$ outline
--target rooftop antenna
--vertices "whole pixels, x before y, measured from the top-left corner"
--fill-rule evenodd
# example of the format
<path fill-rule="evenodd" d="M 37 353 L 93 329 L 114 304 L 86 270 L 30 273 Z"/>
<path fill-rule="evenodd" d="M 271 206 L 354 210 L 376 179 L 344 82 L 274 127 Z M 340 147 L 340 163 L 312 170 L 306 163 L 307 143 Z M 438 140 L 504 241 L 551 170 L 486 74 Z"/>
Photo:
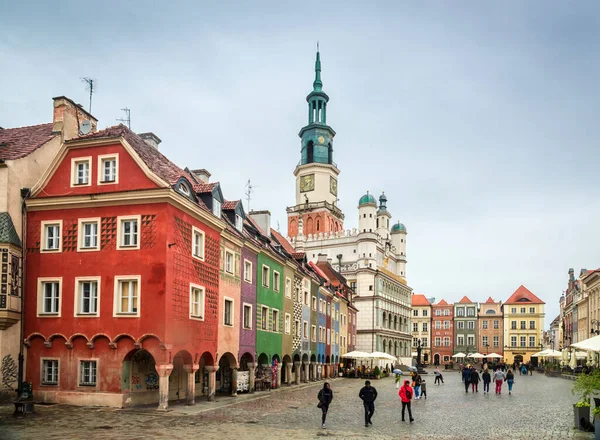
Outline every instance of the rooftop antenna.
<path fill-rule="evenodd" d="M 126 122 L 129 129 L 131 130 L 131 119 L 130 114 L 131 110 L 128 108 L 126 107 L 121 109 L 124 113 L 125 111 L 126 117 L 124 118 L 118 118 L 115 120 L 122 122 Z"/>
<path fill-rule="evenodd" d="M 82 80 L 86 85 L 86 89 L 89 93 L 89 112 L 91 115 L 92 103 L 92 98 L 93 94 L 97 89 L 97 80 L 89 77 L 83 77 Z"/>
<path fill-rule="evenodd" d="M 250 211 L 250 204 L 252 192 L 254 188 L 258 187 L 259 186 L 252 185 L 250 179 L 248 179 L 247 183 L 245 186 L 247 189 L 245 193 L 245 194 L 247 201 L 247 207 L 249 213 Z"/>

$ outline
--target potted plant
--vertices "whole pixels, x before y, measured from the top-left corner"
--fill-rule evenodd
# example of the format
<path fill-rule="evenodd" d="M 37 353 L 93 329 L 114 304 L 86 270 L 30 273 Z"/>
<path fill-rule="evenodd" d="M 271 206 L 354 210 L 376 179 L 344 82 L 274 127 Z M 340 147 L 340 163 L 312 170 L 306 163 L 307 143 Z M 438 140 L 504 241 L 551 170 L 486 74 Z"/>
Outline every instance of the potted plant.
<path fill-rule="evenodd" d="M 590 398 L 592 394 L 596 394 L 600 389 L 600 370 L 596 370 L 589 374 L 580 374 L 575 381 L 572 390 L 572 394 L 579 394 L 581 397 L 580 401 L 574 404 L 574 413 L 575 427 L 580 430 L 585 428 L 585 425 L 589 425 L 590 421 Z"/>
<path fill-rule="evenodd" d="M 374 369 L 374 375 L 376 379 L 379 379 L 381 375 L 381 372 L 378 366 L 377 365 Z"/>
<path fill-rule="evenodd" d="M 595 440 L 600 440 L 600 407 L 596 406 L 592 411 L 593 419 L 594 417 L 594 422 Z"/>

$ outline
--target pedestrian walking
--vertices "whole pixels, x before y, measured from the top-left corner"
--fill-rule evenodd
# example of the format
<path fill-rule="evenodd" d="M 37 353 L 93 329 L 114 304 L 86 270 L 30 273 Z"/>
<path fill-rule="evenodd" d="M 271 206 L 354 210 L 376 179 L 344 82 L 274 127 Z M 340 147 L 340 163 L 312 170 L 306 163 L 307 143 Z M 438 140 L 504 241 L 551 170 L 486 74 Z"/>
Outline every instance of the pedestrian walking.
<path fill-rule="evenodd" d="M 485 369 L 482 375 L 484 390 L 484 394 L 489 394 L 490 383 L 491 381 L 491 376 L 488 370 L 486 369 Z"/>
<path fill-rule="evenodd" d="M 414 393 L 412 388 L 411 388 L 409 380 L 405 380 L 404 385 L 400 389 L 398 393 L 402 403 L 402 421 L 405 421 L 405 409 L 408 408 L 409 421 L 412 422 L 414 421 L 412 414 L 411 407 L 411 401 Z"/>
<path fill-rule="evenodd" d="M 440 384 L 441 381 L 442 385 L 444 383 L 443 378 L 443 376 L 440 371 L 439 368 L 435 368 L 434 373 L 435 377 L 434 384 Z"/>
<path fill-rule="evenodd" d="M 359 397 L 363 402 L 365 414 L 365 427 L 373 426 L 371 420 L 375 410 L 374 403 L 377 397 L 377 392 L 375 388 L 371 386 L 371 381 L 367 380 L 364 387 L 359 391 Z"/>
<path fill-rule="evenodd" d="M 505 381 L 508 383 L 509 395 L 511 395 L 512 389 L 514 382 L 514 375 L 510 369 L 506 375 Z"/>
<path fill-rule="evenodd" d="M 499 369 L 497 369 L 494 374 L 493 378 L 496 384 L 496 394 L 501 394 L 502 387 L 505 376 L 503 372 Z"/>
<path fill-rule="evenodd" d="M 534 368 L 532 364 L 531 363 L 530 361 L 528 364 L 528 367 L 529 375 L 532 376 Z"/>
<path fill-rule="evenodd" d="M 321 408 L 322 412 L 322 428 L 325 428 L 325 424 L 326 418 L 328 411 L 329 406 L 333 398 L 333 391 L 332 391 L 329 383 L 325 382 L 322 389 L 319 392 L 317 397 L 319 401 L 317 407 Z"/>
<path fill-rule="evenodd" d="M 422 380 L 421 376 L 417 373 L 416 372 L 413 378 L 413 383 L 415 399 L 419 401 L 420 397 L 419 393 Z"/>
<path fill-rule="evenodd" d="M 468 366 L 464 368 L 462 372 L 462 376 L 465 387 L 465 392 L 468 393 L 469 384 L 470 384 L 471 373 L 469 368 L 468 367 L 470 366 Z"/>
<path fill-rule="evenodd" d="M 478 384 L 480 380 L 480 377 L 478 371 L 474 368 L 472 368 L 471 373 L 471 379 L 472 391 L 473 393 L 477 392 L 478 394 Z"/>
<path fill-rule="evenodd" d="M 419 397 L 423 397 L 426 399 L 427 399 L 426 382 L 426 380 L 424 379 L 422 379 L 420 389 L 421 396 Z"/>

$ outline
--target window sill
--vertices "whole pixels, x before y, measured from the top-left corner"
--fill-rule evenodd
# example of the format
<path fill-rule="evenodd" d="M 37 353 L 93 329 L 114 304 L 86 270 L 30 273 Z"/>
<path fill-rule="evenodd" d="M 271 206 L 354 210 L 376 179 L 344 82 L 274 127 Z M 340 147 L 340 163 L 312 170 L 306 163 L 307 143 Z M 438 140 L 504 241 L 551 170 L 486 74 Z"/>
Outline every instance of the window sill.
<path fill-rule="evenodd" d="M 95 384 L 78 384 L 79 387 L 84 387 L 89 388 L 98 386 Z"/>
<path fill-rule="evenodd" d="M 72 186 L 75 187 L 81 187 L 90 186 L 90 183 L 88 182 L 85 182 L 81 183 L 73 183 Z"/>
<path fill-rule="evenodd" d="M 190 319 L 198 321 L 204 321 L 204 318 L 201 316 L 196 316 L 192 315 L 191 314 Z"/>
<path fill-rule="evenodd" d="M 197 260 L 202 261 L 204 262 L 205 260 L 204 256 L 200 256 L 193 254 L 192 253 L 192 257 Z"/>
<path fill-rule="evenodd" d="M 54 253 L 55 252 L 60 252 L 60 248 L 52 248 L 50 249 L 41 249 L 42 252 Z"/>
<path fill-rule="evenodd" d="M 40 383 L 40 386 L 49 387 L 56 387 L 60 384 L 56 383 Z"/>
<path fill-rule="evenodd" d="M 57 311 L 56 313 L 39 313 L 38 317 L 60 317 L 60 315 Z"/>

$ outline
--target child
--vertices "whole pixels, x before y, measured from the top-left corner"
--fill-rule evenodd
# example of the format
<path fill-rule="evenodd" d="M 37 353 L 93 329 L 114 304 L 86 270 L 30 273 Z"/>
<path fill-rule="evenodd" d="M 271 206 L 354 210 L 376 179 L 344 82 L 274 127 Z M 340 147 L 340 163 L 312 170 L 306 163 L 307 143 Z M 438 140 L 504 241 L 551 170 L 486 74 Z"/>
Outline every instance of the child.
<path fill-rule="evenodd" d="M 489 389 L 491 381 L 491 376 L 487 368 L 486 368 L 483 373 L 482 378 L 483 378 L 484 390 L 484 394 L 489 394 Z"/>
<path fill-rule="evenodd" d="M 422 397 L 426 399 L 427 397 L 426 387 L 426 383 L 425 379 L 422 379 L 421 382 L 420 390 L 421 396 Z"/>

